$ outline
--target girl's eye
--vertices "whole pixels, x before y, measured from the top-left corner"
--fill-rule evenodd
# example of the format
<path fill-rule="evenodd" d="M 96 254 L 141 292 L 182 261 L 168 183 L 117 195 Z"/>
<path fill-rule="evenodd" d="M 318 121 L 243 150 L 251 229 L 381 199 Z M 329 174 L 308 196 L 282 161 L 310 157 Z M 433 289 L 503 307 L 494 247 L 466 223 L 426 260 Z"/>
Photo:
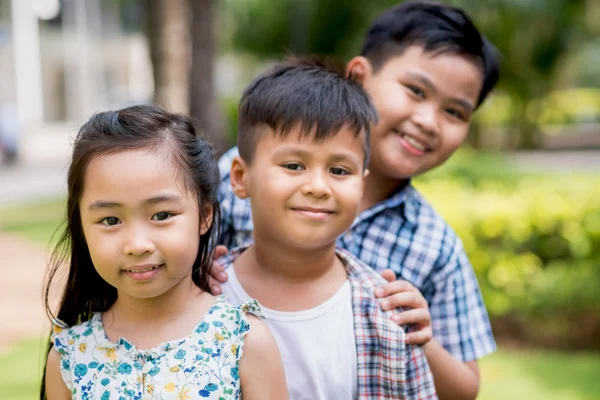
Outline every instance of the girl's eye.
<path fill-rule="evenodd" d="M 114 217 L 106 217 L 100 221 L 100 223 L 108 226 L 112 226 L 116 225 L 120 223 L 120 221 L 118 218 Z"/>
<path fill-rule="evenodd" d="M 152 216 L 152 220 L 157 221 L 163 221 L 168 219 L 174 214 L 167 212 L 159 212 Z"/>
<path fill-rule="evenodd" d="M 425 94 L 422 90 L 415 86 L 409 85 L 407 85 L 408 88 L 412 93 L 421 98 L 425 98 Z"/>
<path fill-rule="evenodd" d="M 287 164 L 283 164 L 282 167 L 289 170 L 296 171 L 304 170 L 304 168 L 301 164 L 297 163 L 285 163 Z"/>
<path fill-rule="evenodd" d="M 350 173 L 349 171 L 343 168 L 339 167 L 334 167 L 330 169 L 330 172 L 334 175 L 338 175 L 342 176 L 345 175 L 349 175 Z"/>

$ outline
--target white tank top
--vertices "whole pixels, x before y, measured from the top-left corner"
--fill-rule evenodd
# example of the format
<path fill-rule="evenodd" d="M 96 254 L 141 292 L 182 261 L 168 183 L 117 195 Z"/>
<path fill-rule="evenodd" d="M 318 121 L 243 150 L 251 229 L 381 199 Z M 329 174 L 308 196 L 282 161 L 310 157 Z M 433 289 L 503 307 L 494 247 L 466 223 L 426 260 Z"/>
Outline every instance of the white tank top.
<path fill-rule="evenodd" d="M 265 320 L 276 340 L 282 357 L 291 400 L 346 400 L 357 399 L 357 358 L 354 331 L 350 284 L 347 280 L 334 296 L 312 309 L 295 312 L 277 311 L 262 307 Z M 223 285 L 223 293 L 228 295 L 227 300 L 235 304 L 242 304 L 251 299 L 240 284 L 233 268 L 228 268 L 228 282 Z"/>

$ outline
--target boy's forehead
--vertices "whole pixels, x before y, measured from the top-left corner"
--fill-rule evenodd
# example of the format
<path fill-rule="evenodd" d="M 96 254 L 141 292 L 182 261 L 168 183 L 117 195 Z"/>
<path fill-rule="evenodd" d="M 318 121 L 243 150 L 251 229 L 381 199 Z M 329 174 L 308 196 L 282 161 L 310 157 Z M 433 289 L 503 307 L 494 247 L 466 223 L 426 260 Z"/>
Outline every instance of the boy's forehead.
<path fill-rule="evenodd" d="M 363 129 L 358 133 L 346 125 L 342 126 L 339 130 L 333 130 L 326 132 L 318 133 L 316 127 L 304 127 L 300 124 L 296 124 L 287 130 L 264 127 L 261 131 L 258 138 L 257 148 L 264 146 L 269 147 L 271 152 L 278 151 L 284 152 L 298 150 L 298 145 L 307 145 L 311 147 L 311 151 L 316 152 L 326 151 L 322 144 L 331 144 L 335 147 L 341 150 L 351 151 L 360 153 L 360 157 L 365 158 L 366 131 Z M 268 155 L 259 151 L 256 155 Z"/>

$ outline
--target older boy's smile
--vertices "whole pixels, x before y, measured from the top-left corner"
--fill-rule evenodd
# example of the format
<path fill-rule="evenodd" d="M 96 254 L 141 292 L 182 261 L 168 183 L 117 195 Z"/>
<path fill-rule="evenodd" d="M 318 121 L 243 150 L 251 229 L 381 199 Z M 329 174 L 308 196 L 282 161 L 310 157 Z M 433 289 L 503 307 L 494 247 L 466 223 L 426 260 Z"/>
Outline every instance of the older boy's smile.
<path fill-rule="evenodd" d="M 392 129 L 393 132 L 399 135 L 400 143 L 404 149 L 413 155 L 420 156 L 432 151 L 434 147 L 431 143 L 431 141 L 424 138 L 423 136 L 406 133 L 398 129 Z"/>

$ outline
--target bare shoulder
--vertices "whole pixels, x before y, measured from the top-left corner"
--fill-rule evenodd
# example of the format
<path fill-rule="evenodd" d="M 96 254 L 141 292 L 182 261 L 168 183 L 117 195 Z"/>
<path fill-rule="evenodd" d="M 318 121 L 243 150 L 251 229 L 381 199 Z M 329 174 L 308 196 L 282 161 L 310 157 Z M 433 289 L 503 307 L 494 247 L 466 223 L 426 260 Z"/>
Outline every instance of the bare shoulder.
<path fill-rule="evenodd" d="M 64 382 L 62 376 L 60 369 L 61 363 L 61 358 L 59 353 L 52 348 L 49 352 L 46 366 L 45 377 L 46 396 L 48 400 L 54 400 L 69 399 L 71 398 L 71 394 Z"/>
<path fill-rule="evenodd" d="M 273 350 L 278 351 L 275 341 L 266 323 L 259 318 L 251 314 L 247 314 L 247 320 L 250 327 L 244 341 L 244 351 L 264 351 Z"/>

